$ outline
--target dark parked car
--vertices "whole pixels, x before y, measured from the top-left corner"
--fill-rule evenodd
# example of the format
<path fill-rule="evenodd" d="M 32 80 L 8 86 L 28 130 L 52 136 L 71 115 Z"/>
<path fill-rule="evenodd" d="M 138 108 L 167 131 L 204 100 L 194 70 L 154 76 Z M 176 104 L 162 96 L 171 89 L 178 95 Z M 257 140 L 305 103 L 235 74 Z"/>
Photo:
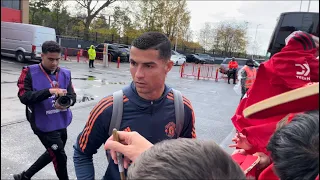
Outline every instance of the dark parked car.
<path fill-rule="evenodd" d="M 195 54 L 190 54 L 186 56 L 186 62 L 191 62 L 205 64 L 213 64 L 214 60 L 214 58 L 207 54 L 203 54 L 197 53 Z"/>
<path fill-rule="evenodd" d="M 118 46 L 121 52 L 122 52 L 127 54 L 127 58 L 129 62 L 130 51 L 130 48 L 125 46 Z"/>
<path fill-rule="evenodd" d="M 232 58 L 225 58 L 223 62 L 221 64 L 219 69 L 220 73 L 227 74 L 228 68 L 229 70 L 228 65 Z M 235 58 L 236 62 L 237 60 L 238 66 L 238 70 L 240 70 L 245 64 L 246 66 L 246 61 L 249 59 L 241 58 Z M 253 59 L 255 67 L 259 67 L 260 65 L 259 63 L 254 60 Z"/>
<path fill-rule="evenodd" d="M 108 53 L 112 54 L 111 55 L 111 61 L 116 62 L 118 57 L 120 57 L 120 62 L 128 62 L 128 58 L 127 53 L 124 52 L 120 50 L 120 48 L 116 45 L 112 44 L 108 44 Z M 97 52 L 96 59 L 103 59 L 103 54 L 104 44 L 102 43 L 95 46 L 96 54 Z M 87 51 L 84 51 L 84 56 L 88 57 Z M 86 50 L 87 50 L 90 48 L 88 47 Z"/>

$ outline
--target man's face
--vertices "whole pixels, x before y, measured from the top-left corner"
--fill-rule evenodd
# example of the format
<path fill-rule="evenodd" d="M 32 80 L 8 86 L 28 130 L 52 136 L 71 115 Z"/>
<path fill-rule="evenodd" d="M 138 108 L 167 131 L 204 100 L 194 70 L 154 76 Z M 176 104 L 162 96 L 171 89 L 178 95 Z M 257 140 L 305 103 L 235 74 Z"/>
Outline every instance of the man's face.
<path fill-rule="evenodd" d="M 142 50 L 132 46 L 130 50 L 130 71 L 138 93 L 141 94 L 150 94 L 160 89 L 164 86 L 165 80 L 167 74 L 171 69 L 173 65 L 172 61 L 168 60 L 164 60 L 159 58 L 159 51 L 150 49 L 146 50 Z"/>
<path fill-rule="evenodd" d="M 53 53 L 49 52 L 47 53 L 43 53 L 41 54 L 42 60 L 42 65 L 47 69 L 51 71 L 55 71 L 57 68 L 58 67 L 61 56 L 61 54 L 60 53 L 52 52 Z"/>

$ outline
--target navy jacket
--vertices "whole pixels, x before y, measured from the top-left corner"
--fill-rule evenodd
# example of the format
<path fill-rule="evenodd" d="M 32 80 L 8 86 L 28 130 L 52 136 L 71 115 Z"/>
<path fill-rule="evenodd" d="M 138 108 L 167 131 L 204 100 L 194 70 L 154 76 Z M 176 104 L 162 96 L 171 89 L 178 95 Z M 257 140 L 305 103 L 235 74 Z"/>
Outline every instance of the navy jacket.
<path fill-rule="evenodd" d="M 173 96 L 171 89 L 166 86 L 163 95 L 158 100 L 152 101 L 146 100 L 140 97 L 136 91 L 134 83 L 131 83 L 131 85 L 124 88 L 123 104 L 123 117 L 120 128 L 121 131 L 135 131 L 139 133 L 152 143 L 156 143 L 166 139 L 174 139 L 178 137 L 174 133 L 175 121 L 175 116 Z M 74 146 L 74 162 L 76 174 L 78 180 L 94 180 L 94 168 L 92 160 L 92 156 L 109 137 L 108 132 L 112 113 L 113 95 L 104 98 L 96 105 L 90 113 L 88 120 L 82 132 L 80 133 Z M 180 137 L 189 138 L 196 138 L 195 127 L 194 128 L 195 118 L 194 113 L 190 101 L 184 97 L 183 98 L 185 109 L 185 117 L 184 126 Z M 111 159 L 103 179 L 120 179 L 118 168 Z"/>

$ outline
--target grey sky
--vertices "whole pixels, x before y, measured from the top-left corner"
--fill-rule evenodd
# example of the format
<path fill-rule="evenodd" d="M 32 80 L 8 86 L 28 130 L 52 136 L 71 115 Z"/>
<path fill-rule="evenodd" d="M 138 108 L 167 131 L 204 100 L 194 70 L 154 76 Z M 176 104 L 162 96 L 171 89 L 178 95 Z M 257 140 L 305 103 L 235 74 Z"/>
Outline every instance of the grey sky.
<path fill-rule="evenodd" d="M 267 47 L 277 19 L 281 13 L 286 12 L 299 11 L 300 7 L 300 0 L 290 1 L 227 1 L 205 1 L 187 0 L 188 8 L 191 12 L 191 20 L 190 27 L 194 32 L 194 38 L 195 40 L 205 22 L 216 23 L 225 20 L 235 20 L 243 22 L 245 21 L 249 22 L 248 34 L 250 43 L 247 49 L 248 54 L 252 52 L 252 44 L 253 43 L 257 25 L 262 24 L 258 27 L 257 36 L 259 54 L 264 55 L 266 54 Z M 119 1 L 111 5 L 111 7 L 104 10 L 103 14 L 108 15 L 112 15 L 112 7 L 119 5 L 120 7 L 124 8 L 128 6 L 132 8 L 132 3 L 135 1 Z M 310 12 L 319 12 L 319 0 L 311 0 Z M 68 1 L 67 3 L 72 14 L 75 14 L 74 8 L 76 8 L 76 1 Z M 303 0 L 302 7 L 302 11 L 307 11 L 309 0 Z M 102 3 L 102 0 L 98 3 Z"/>
<path fill-rule="evenodd" d="M 205 22 L 209 22 L 216 23 L 220 21 L 227 20 L 234 20 L 245 21 L 249 22 L 249 26 L 248 35 L 250 39 L 253 43 L 257 25 L 262 24 L 258 27 L 257 36 L 257 41 L 259 41 L 259 54 L 265 55 L 269 41 L 276 24 L 276 20 L 282 12 L 286 12 L 299 11 L 301 1 L 297 1 L 188 1 L 188 6 L 191 13 L 191 22 L 190 26 L 192 30 L 197 34 Z M 319 12 L 319 1 L 311 1 L 310 8 L 310 12 Z M 308 7 L 308 1 L 303 1 L 302 6 L 302 11 L 307 11 Z M 247 49 L 250 54 L 252 52 L 251 43 Z"/>

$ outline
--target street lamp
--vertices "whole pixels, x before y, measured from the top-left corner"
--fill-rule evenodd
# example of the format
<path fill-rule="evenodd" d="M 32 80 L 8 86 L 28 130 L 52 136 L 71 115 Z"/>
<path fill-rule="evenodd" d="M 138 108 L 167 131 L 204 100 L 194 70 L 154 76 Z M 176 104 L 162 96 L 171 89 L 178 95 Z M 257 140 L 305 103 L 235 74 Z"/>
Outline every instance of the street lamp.
<path fill-rule="evenodd" d="M 308 7 L 308 11 L 306 12 L 309 12 L 310 8 L 311 0 L 309 0 Z"/>
<path fill-rule="evenodd" d="M 258 27 L 262 24 L 258 24 L 256 27 L 255 37 L 253 43 L 253 50 L 254 48 L 254 44 L 255 46 L 257 33 Z M 253 51 L 252 58 L 253 60 L 253 55 L 254 53 Z"/>

